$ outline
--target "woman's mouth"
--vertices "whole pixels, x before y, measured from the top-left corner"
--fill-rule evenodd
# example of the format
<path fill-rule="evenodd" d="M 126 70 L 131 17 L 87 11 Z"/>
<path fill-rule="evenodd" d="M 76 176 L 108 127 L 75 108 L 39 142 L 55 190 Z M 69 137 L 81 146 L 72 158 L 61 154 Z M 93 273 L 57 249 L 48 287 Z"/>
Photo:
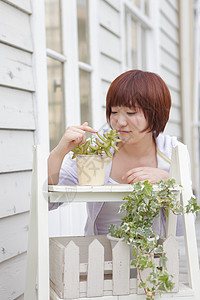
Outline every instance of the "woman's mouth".
<path fill-rule="evenodd" d="M 130 133 L 130 131 L 120 130 L 118 130 L 118 133 L 121 134 L 125 134 Z"/>

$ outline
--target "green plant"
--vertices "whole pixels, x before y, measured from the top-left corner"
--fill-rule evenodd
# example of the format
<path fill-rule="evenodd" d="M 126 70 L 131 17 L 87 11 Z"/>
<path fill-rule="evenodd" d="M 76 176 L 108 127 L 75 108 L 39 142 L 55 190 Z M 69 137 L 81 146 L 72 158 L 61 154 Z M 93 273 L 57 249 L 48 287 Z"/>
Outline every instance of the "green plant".
<path fill-rule="evenodd" d="M 94 138 L 92 135 L 85 143 L 81 145 L 79 145 L 73 150 L 73 154 L 74 153 L 72 158 L 74 158 L 78 155 L 101 155 L 101 156 L 105 155 L 111 158 L 112 156 L 110 152 L 110 147 L 114 148 L 114 150 L 118 151 L 118 147 L 115 144 L 122 141 L 118 138 L 118 133 L 116 133 L 116 130 L 110 130 L 103 134 L 103 137 L 101 134 L 97 133 L 98 138 Z"/>
<path fill-rule="evenodd" d="M 154 218 L 159 216 L 161 209 L 164 209 L 167 217 L 170 210 L 175 214 L 182 214 L 191 212 L 196 213 L 200 210 L 200 206 L 197 205 L 196 198 L 192 197 L 188 202 L 187 206 L 183 207 L 180 203 L 177 202 L 176 195 L 174 191 L 175 183 L 175 179 L 171 178 L 166 182 L 161 181 L 154 185 L 153 185 L 146 181 L 142 183 L 140 182 L 133 184 L 133 191 L 122 199 L 126 202 L 120 206 L 120 213 L 126 211 L 126 216 L 122 218 L 122 222 L 119 228 L 112 224 L 111 224 L 109 232 L 112 236 L 122 238 L 128 244 L 133 246 L 133 255 L 135 255 L 135 259 L 131 262 L 133 266 L 137 268 L 140 281 L 139 287 L 143 288 L 147 296 L 146 300 L 153 300 L 155 294 L 170 291 L 173 289 L 174 285 L 172 281 L 172 276 L 168 273 L 166 265 L 167 258 L 162 245 L 157 245 L 157 241 L 152 229 L 153 221 Z M 147 278 L 142 278 L 142 274 L 141 272 L 147 268 L 151 268 L 151 272 Z M 159 256 L 159 265 L 157 266 L 152 258 L 154 254 Z M 155 237 L 155 241 L 150 241 L 147 239 L 153 236 Z"/>

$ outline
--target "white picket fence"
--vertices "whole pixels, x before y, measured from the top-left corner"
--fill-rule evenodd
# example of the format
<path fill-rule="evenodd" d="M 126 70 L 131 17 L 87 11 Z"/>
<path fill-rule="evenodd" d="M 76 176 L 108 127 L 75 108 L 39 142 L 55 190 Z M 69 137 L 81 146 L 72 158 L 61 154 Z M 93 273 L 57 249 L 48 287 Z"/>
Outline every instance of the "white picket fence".
<path fill-rule="evenodd" d="M 135 278 L 130 274 L 138 272 L 130 265 L 130 248 L 125 242 L 118 242 L 112 251 L 110 244 L 106 236 L 94 236 L 92 237 L 62 237 L 50 239 L 50 274 L 51 286 L 60 298 L 69 299 L 76 298 L 134 294 L 142 294 L 145 292 L 138 287 L 139 279 Z M 174 292 L 178 291 L 179 272 L 178 253 L 178 248 L 176 240 L 171 236 L 163 242 L 163 246 L 168 258 L 167 264 L 169 273 L 174 276 L 173 280 L 175 284 Z M 142 273 L 143 278 L 148 275 L 148 270 Z M 158 260 L 158 258 L 153 259 Z"/>

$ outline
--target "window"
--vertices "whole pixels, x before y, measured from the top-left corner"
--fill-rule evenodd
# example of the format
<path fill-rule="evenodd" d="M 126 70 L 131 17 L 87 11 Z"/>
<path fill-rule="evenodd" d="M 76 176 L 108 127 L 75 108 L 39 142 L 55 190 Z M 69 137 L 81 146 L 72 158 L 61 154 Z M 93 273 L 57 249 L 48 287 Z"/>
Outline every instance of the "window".
<path fill-rule="evenodd" d="M 63 112 L 64 110 L 64 99 L 63 95 L 62 86 L 63 68 L 62 63 L 49 57 L 47 57 L 48 77 L 48 84 L 49 118 L 49 122 L 50 142 L 50 146 L 51 150 L 56 147 L 56 146 L 61 138 L 65 130 L 65 117 Z"/>
<path fill-rule="evenodd" d="M 79 60 L 88 64 L 90 63 L 90 59 L 89 40 L 89 25 L 88 6 L 88 1 L 86 0 L 77 0 L 77 7 L 78 27 L 78 36 L 79 56 Z"/>
<path fill-rule="evenodd" d="M 90 59 L 89 19 L 89 0 L 83 0 L 69 1 L 61 0 L 45 0 L 46 18 L 47 59 L 48 71 L 48 87 L 49 109 L 50 148 L 51 151 L 58 143 L 61 137 L 63 136 L 67 123 L 66 114 L 68 119 L 70 118 L 70 125 L 74 122 L 67 107 L 70 107 L 70 111 L 77 112 L 75 117 L 76 121 L 81 122 L 88 121 L 92 127 L 91 82 L 91 75 L 92 69 Z M 69 86 L 70 88 L 75 84 L 72 84 L 73 80 L 79 87 L 79 92 L 77 96 L 73 95 L 73 91 L 69 91 Z M 65 15 L 70 12 L 67 17 L 71 19 L 66 23 Z M 74 46 L 74 41 L 78 36 L 78 45 Z M 80 103 L 80 110 L 76 108 Z M 78 71 L 73 72 L 72 67 Z M 77 55 L 73 55 L 72 53 L 77 53 Z M 69 61 L 67 65 L 67 57 Z M 72 35 L 74 40 L 72 41 Z"/>
<path fill-rule="evenodd" d="M 80 69 L 79 73 L 80 75 L 79 84 L 80 82 L 80 95 L 81 113 L 81 123 L 85 122 L 86 120 L 90 125 L 91 127 L 92 123 L 92 119 L 91 104 L 91 82 L 90 73 Z"/>
<path fill-rule="evenodd" d="M 46 8 L 46 32 L 47 54 L 48 81 L 48 88 L 49 110 L 49 122 L 50 144 L 50 151 L 57 145 L 61 138 L 65 130 L 65 110 L 64 87 L 64 83 L 63 64 L 66 59 L 62 54 L 61 17 L 61 5 L 59 0 L 45 0 Z"/>
<path fill-rule="evenodd" d="M 146 55 L 147 48 L 146 37 L 147 31 L 151 26 L 148 24 L 150 20 L 149 15 L 149 0 L 131 0 L 129 1 L 124 1 L 125 5 L 125 61 L 126 69 L 132 69 L 137 68 L 145 70 L 147 68 L 146 63 Z"/>
<path fill-rule="evenodd" d="M 61 52 L 62 47 L 61 42 L 61 31 L 60 2 L 59 0 L 47 0 L 45 1 L 46 15 L 46 36 L 47 48 L 53 49 L 54 50 L 58 52 Z"/>
<path fill-rule="evenodd" d="M 149 16 L 149 0 L 131 0 L 131 1 L 136 7 L 140 9 L 141 12 L 148 16 Z"/>
<path fill-rule="evenodd" d="M 81 116 L 81 123 L 88 121 L 89 125 L 92 126 L 92 114 L 91 91 L 91 74 L 92 68 L 90 64 L 90 51 L 89 28 L 89 13 L 88 0 L 77 0 L 77 7 L 78 29 L 78 35 L 79 69 L 79 76 L 80 94 Z"/>

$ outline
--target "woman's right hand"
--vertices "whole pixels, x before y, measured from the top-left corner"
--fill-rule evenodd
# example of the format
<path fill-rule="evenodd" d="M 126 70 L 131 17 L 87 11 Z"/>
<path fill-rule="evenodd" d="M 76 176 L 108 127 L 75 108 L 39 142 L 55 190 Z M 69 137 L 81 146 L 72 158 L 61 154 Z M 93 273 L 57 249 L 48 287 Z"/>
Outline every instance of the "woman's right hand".
<path fill-rule="evenodd" d="M 64 134 L 59 143 L 55 149 L 55 150 L 59 155 L 64 156 L 70 151 L 71 151 L 78 145 L 85 143 L 86 139 L 86 132 L 96 133 L 97 131 L 89 126 L 88 127 L 88 122 L 84 122 L 82 125 L 78 126 L 69 126 L 66 130 Z"/>
<path fill-rule="evenodd" d="M 64 134 L 59 143 L 51 152 L 48 159 L 48 184 L 58 184 L 59 178 L 59 174 L 63 159 L 64 159 L 65 155 L 75 148 L 78 144 L 83 144 L 86 140 L 86 131 L 93 133 L 96 133 L 97 131 L 90 127 L 89 127 L 87 122 L 85 122 L 80 126 L 71 126 L 67 128 Z"/>

